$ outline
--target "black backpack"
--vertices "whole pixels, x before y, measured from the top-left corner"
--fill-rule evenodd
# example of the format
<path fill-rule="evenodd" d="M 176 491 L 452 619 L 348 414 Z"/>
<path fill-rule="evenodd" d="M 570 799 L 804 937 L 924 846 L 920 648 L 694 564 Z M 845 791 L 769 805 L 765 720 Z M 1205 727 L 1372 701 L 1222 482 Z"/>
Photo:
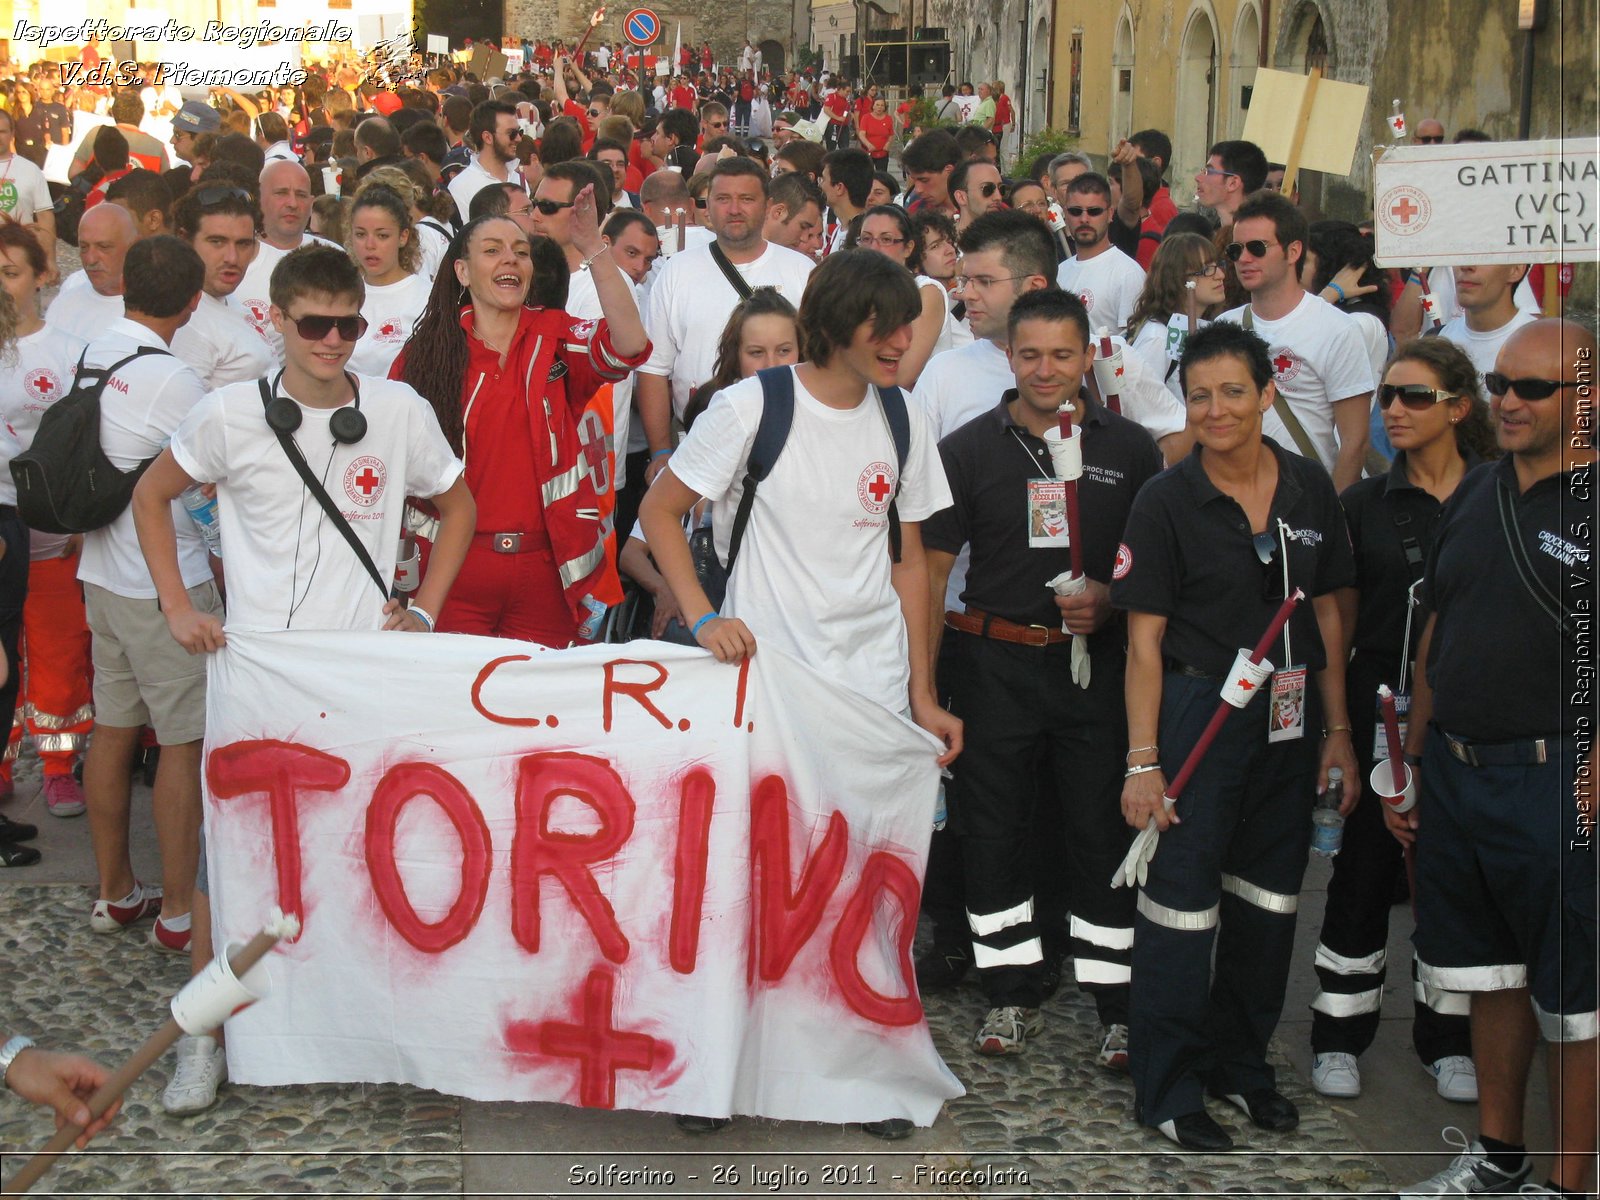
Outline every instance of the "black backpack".
<path fill-rule="evenodd" d="M 727 564 L 721 564 L 714 551 L 710 526 L 698 529 L 690 536 L 691 551 L 709 599 L 720 609 L 752 511 L 758 484 L 769 475 L 786 442 L 794 415 L 793 371 L 788 366 L 763 369 L 757 373 L 763 387 L 763 411 L 747 461 L 741 497 L 731 529 Z M 896 387 L 876 389 L 893 439 L 897 460 L 895 495 L 909 454 L 910 422 L 903 393 Z M 888 510 L 890 548 L 893 561 L 900 562 L 901 541 L 898 511 L 892 495 Z"/>
<path fill-rule="evenodd" d="M 53 534 L 81 534 L 110 525 L 128 506 L 136 483 L 155 458 L 148 459 L 130 473 L 120 470 L 106 456 L 101 446 L 101 395 L 111 375 L 128 363 L 144 355 L 170 353 L 153 347 L 143 347 L 106 368 L 87 368 L 80 356 L 73 385 L 67 394 L 44 413 L 31 447 L 13 459 L 10 466 L 16 484 L 18 513 L 29 528 Z"/>

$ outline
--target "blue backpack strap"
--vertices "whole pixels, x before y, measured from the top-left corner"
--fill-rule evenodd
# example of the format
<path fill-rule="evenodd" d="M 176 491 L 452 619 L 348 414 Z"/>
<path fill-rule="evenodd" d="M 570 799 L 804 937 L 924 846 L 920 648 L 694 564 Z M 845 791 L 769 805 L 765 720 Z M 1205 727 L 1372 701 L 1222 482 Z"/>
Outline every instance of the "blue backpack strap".
<path fill-rule="evenodd" d="M 726 570 L 730 579 L 752 511 L 758 484 L 769 475 L 787 439 L 792 423 L 794 408 L 793 374 L 791 368 L 784 366 L 763 369 L 757 373 L 763 392 L 762 414 L 751 450 L 747 459 L 741 497 L 731 532 Z"/>
<path fill-rule="evenodd" d="M 902 539 L 896 499 L 909 455 L 910 443 L 910 420 L 904 396 L 898 386 L 879 390 L 880 401 L 894 444 L 897 462 L 896 481 L 888 512 L 890 545 L 892 560 L 897 563 L 901 560 Z"/>

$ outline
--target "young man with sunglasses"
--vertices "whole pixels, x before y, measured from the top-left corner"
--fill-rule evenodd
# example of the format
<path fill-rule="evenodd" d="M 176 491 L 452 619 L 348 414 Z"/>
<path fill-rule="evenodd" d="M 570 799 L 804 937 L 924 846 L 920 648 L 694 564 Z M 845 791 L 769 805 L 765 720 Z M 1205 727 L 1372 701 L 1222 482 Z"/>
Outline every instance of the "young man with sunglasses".
<path fill-rule="evenodd" d="M 1583 671 L 1597 597 L 1592 561 L 1595 548 L 1594 335 L 1574 322 L 1544 319 L 1513 333 L 1486 379 L 1503 459 L 1467 474 L 1444 513 L 1423 581 L 1420 604 L 1430 614 L 1422 635 L 1405 749 L 1419 781 L 1420 800 L 1408 814 L 1383 813 L 1395 837 L 1417 846 L 1417 920 L 1414 938 L 1422 984 L 1471 992 L 1472 1049 L 1478 1076 L 1480 1134 L 1444 1170 L 1399 1195 L 1504 1193 L 1581 1196 L 1593 1192 L 1597 1120 L 1597 924 L 1592 671 Z M 1532 1059 L 1541 1037 L 1547 1043 L 1547 1083 L 1556 1152 L 1545 1184 L 1532 1183 L 1522 1120 Z"/>
<path fill-rule="evenodd" d="M 958 231 L 966 229 L 972 222 L 986 213 L 1005 208 L 1005 203 L 1001 194 L 1002 176 L 993 163 L 980 159 L 962 159 L 952 171 L 948 181 L 950 197 L 956 208 L 955 220 Z"/>
<path fill-rule="evenodd" d="M 178 546 L 187 518 L 173 516 L 174 499 L 198 481 L 215 485 L 230 584 L 227 630 L 311 629 L 430 631 L 467 550 L 476 511 L 459 461 L 451 451 L 430 408 L 405 383 L 349 374 L 344 368 L 366 325 L 359 313 L 364 291 L 360 274 L 344 251 L 315 245 L 288 254 L 274 271 L 272 320 L 283 338 L 286 360 L 281 372 L 214 390 L 188 414 L 136 489 L 132 510 L 140 547 L 158 595 L 166 632 L 197 662 L 226 643 L 221 611 L 194 603 L 181 578 Z M 426 574 L 409 609 L 383 593 L 305 485 L 289 454 L 299 454 L 366 548 L 380 579 L 393 579 L 406 496 L 430 497 L 441 518 Z M 191 1115 L 210 1107 L 227 1072 L 218 1036 L 182 1038 L 163 1106 L 170 1114 Z M 191 970 L 202 970 L 212 955 L 206 878 L 198 879 Z M 264 394 L 297 417 L 283 447 L 269 422 Z M 365 421 L 353 441 L 342 422 L 354 411 Z"/>
<path fill-rule="evenodd" d="M 1318 460 L 1341 491 L 1362 478 L 1368 441 L 1370 399 L 1375 385 L 1372 362 L 1355 319 L 1303 289 L 1299 271 L 1310 237 L 1305 215 L 1280 193 L 1261 192 L 1239 206 L 1226 254 L 1251 298 L 1248 305 L 1223 313 L 1217 320 L 1244 325 L 1268 342 L 1278 401 L 1263 419 L 1264 434 L 1285 448 Z"/>
<path fill-rule="evenodd" d="M 259 207 L 246 189 L 232 185 L 202 184 L 178 201 L 172 212 L 175 233 L 197 251 L 206 270 L 200 302 L 189 321 L 174 334 L 172 351 L 195 369 L 209 389 L 260 377 L 272 364 L 272 351 L 244 317 L 225 301 L 238 289 L 258 251 Z"/>
<path fill-rule="evenodd" d="M 1515 298 L 1517 289 L 1530 272 L 1526 265 L 1493 265 L 1450 267 L 1458 303 L 1462 311 L 1443 326 L 1437 334 L 1461 346 L 1482 376 L 1493 370 L 1499 352 L 1515 331 L 1538 320 L 1538 313 L 1519 307 Z"/>
<path fill-rule="evenodd" d="M 1335 766 L 1344 772 L 1346 813 L 1361 793 L 1346 706 L 1343 626 L 1335 592 L 1355 584 L 1354 564 L 1343 512 L 1327 475 L 1317 463 L 1285 451 L 1262 434 L 1275 391 L 1266 343 L 1235 325 L 1216 323 L 1188 338 L 1178 371 L 1198 449 L 1145 486 L 1134 501 L 1113 573 L 1110 602 L 1129 613 L 1126 693 L 1129 744 L 1121 808 L 1129 827 L 1159 829 L 1158 841 L 1131 873 L 1137 880 L 1129 1049 L 1138 1120 L 1190 1151 L 1226 1151 L 1233 1140 L 1205 1111 L 1206 1095 L 1228 1100 L 1258 1127 L 1282 1133 L 1296 1128 L 1299 1112 L 1277 1089 L 1266 1051 L 1281 1012 L 1294 943 L 1295 912 L 1310 842 L 1312 805 Z M 1238 648 L 1255 646 L 1283 603 L 1297 588 L 1306 594 L 1266 656 L 1276 673 L 1242 692 L 1175 805 L 1164 796 L 1218 706 L 1220 690 L 1239 676 Z M 1302 723 L 1279 729 L 1271 713 L 1297 709 Z"/>
<path fill-rule="evenodd" d="M 1115 215 L 1109 182 L 1100 174 L 1088 171 L 1068 183 L 1064 209 L 1074 246 L 1074 256 L 1062 262 L 1056 274 L 1057 285 L 1078 296 L 1088 310 L 1093 331 L 1097 335 L 1103 330 L 1122 335 L 1144 285 L 1145 273 L 1135 260 L 1110 243 L 1110 226 Z"/>

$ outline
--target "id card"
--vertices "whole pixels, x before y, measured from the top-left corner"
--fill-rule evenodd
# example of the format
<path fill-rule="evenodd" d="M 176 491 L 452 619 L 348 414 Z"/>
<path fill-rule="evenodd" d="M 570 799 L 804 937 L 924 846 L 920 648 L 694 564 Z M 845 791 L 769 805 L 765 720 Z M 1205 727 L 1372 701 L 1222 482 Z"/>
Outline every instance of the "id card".
<path fill-rule="evenodd" d="M 1389 750 L 1381 703 L 1381 699 L 1374 698 L 1376 716 L 1373 751 L 1373 761 L 1387 760 L 1392 757 Z M 1393 700 L 1397 717 L 1400 740 L 1404 743 L 1407 735 L 1408 719 L 1411 697 L 1408 693 L 1394 692 Z"/>
<path fill-rule="evenodd" d="M 1166 331 L 1165 352 L 1168 360 L 1175 363 L 1181 359 L 1188 335 L 1188 319 L 1185 313 L 1175 313 L 1169 319 Z M 1204 328 L 1211 323 L 1204 319 L 1198 319 L 1196 323 L 1196 332 Z"/>
<path fill-rule="evenodd" d="M 1028 515 L 1028 543 L 1029 548 L 1064 547 L 1069 546 L 1069 540 L 1065 500 L 1065 483 L 1058 480 L 1029 479 L 1027 483 Z"/>
<path fill-rule="evenodd" d="M 1301 665 L 1277 670 L 1272 679 L 1268 742 L 1277 742 L 1300 739 L 1304 733 L 1304 710 L 1307 669 Z"/>

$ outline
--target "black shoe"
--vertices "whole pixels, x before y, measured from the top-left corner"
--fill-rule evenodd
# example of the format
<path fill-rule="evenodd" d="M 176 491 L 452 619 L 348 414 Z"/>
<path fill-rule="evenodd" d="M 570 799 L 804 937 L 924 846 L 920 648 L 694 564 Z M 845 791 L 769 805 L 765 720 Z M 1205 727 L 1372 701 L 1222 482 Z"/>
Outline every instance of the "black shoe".
<path fill-rule="evenodd" d="M 731 1124 L 731 1118 L 716 1118 L 690 1114 L 678 1114 L 675 1118 L 678 1128 L 686 1132 L 700 1134 L 718 1132 Z"/>
<path fill-rule="evenodd" d="M 1200 1110 L 1182 1115 L 1156 1125 L 1155 1129 L 1184 1149 L 1196 1151 L 1221 1152 L 1232 1150 L 1235 1145 L 1225 1130 L 1204 1111 Z"/>
<path fill-rule="evenodd" d="M 161 750 L 160 745 L 150 747 L 145 751 L 141 767 L 142 782 L 148 787 L 153 787 L 157 774 Z"/>
<path fill-rule="evenodd" d="M 1052 999 L 1059 989 L 1068 955 L 1067 950 L 1047 946 L 1044 953 L 1040 974 L 1040 985 L 1044 1000 Z"/>
<path fill-rule="evenodd" d="M 0 868 L 26 867 L 34 865 L 41 861 L 41 854 L 37 849 L 14 842 L 0 840 Z"/>
<path fill-rule="evenodd" d="M 885 1141 L 903 1140 L 910 1137 L 914 1129 L 913 1121 L 903 1118 L 891 1118 L 886 1120 L 863 1123 L 862 1128 L 865 1133 Z"/>
<path fill-rule="evenodd" d="M 1253 1124 L 1260 1128 L 1275 1132 L 1288 1132 L 1297 1128 L 1299 1120 L 1298 1110 L 1292 1102 L 1272 1088 L 1259 1088 L 1246 1093 L 1211 1093 L 1216 1097 L 1228 1101 L 1246 1113 Z"/>
<path fill-rule="evenodd" d="M 15 843 L 34 839 L 37 835 L 37 827 L 32 824 L 13 821 L 4 815 L 0 815 L 0 842 Z"/>
<path fill-rule="evenodd" d="M 942 947 L 936 944 L 930 951 L 915 961 L 915 977 L 920 993 L 930 993 L 954 988 L 965 976 L 973 963 L 970 954 L 966 946 Z"/>

